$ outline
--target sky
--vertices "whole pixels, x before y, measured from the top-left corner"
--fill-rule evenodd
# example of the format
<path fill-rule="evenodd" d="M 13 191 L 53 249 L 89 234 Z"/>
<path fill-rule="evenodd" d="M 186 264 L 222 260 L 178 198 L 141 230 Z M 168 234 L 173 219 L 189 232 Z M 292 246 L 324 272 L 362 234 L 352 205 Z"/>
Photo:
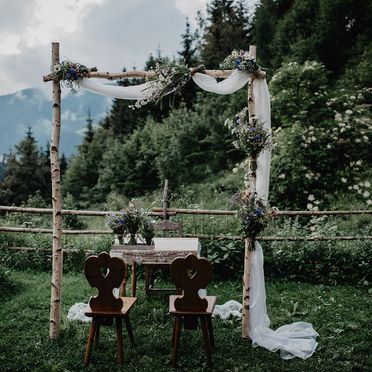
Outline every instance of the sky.
<path fill-rule="evenodd" d="M 60 44 L 60 58 L 73 60 L 89 67 L 96 66 L 99 71 L 119 72 L 124 67 L 131 70 L 133 66 L 141 70 L 150 53 L 155 54 L 159 46 L 163 55 L 173 57 L 181 48 L 181 34 L 185 31 L 186 16 L 195 28 L 197 10 L 205 12 L 208 0 L 0 0 L 0 95 L 8 94 L 30 87 L 49 89 L 46 83 L 42 83 L 42 76 L 50 72 L 51 42 L 57 40 Z M 255 2 L 252 0 L 247 0 L 247 6 Z"/>

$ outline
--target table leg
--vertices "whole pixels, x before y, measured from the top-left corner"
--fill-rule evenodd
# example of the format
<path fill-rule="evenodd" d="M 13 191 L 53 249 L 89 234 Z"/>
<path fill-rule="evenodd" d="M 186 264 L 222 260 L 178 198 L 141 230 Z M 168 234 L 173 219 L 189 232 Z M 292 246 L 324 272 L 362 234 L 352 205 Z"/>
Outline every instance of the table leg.
<path fill-rule="evenodd" d="M 120 297 L 125 297 L 126 295 L 126 284 L 127 280 L 128 272 L 127 264 L 125 264 L 125 268 L 123 280 L 120 289 Z"/>
<path fill-rule="evenodd" d="M 132 297 L 135 297 L 136 295 L 136 263 L 134 259 L 132 262 L 132 284 Z"/>

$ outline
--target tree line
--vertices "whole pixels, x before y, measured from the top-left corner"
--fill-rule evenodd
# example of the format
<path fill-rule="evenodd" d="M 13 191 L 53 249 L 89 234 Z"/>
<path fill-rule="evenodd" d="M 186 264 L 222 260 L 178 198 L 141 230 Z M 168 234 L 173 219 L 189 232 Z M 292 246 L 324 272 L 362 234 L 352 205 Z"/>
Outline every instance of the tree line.
<path fill-rule="evenodd" d="M 371 100 L 372 73 L 369 67 L 372 59 L 371 30 L 372 3 L 353 0 L 261 0 L 250 16 L 244 0 L 211 0 L 207 7 L 206 16 L 198 15 L 198 27 L 193 31 L 187 19 L 185 30 L 181 37 L 179 56 L 187 65 L 194 66 L 203 63 L 206 68 L 217 68 L 233 48 L 246 50 L 251 43 L 258 44 L 258 62 L 268 72 L 272 102 L 274 136 L 272 197 L 276 204 L 288 207 L 317 208 L 330 203 L 335 190 L 352 191 L 364 201 L 369 201 L 367 176 L 370 172 Z M 173 188 L 213 177 L 220 171 L 231 169 L 243 160 L 243 154 L 234 148 L 231 136 L 223 123 L 226 118 L 232 116 L 246 104 L 246 94 L 244 90 L 228 96 L 219 96 L 202 92 L 190 81 L 180 96 L 175 97 L 172 108 L 166 97 L 161 108 L 150 104 L 138 110 L 132 110 L 130 102 L 115 99 L 108 116 L 93 127 L 93 118 L 88 114 L 85 136 L 75 155 L 68 160 L 62 179 L 63 191 L 77 207 L 87 207 L 104 202 L 109 195 L 139 196 L 159 187 L 165 178 L 170 179 Z M 20 204 L 37 190 L 47 199 L 50 195 L 48 152 L 38 150 L 30 131 L 8 161 L 4 180 L 0 184 L 0 204 Z M 158 52 L 154 55 L 150 55 L 144 66 L 147 71 L 158 62 L 166 63 L 172 60 Z M 119 83 L 127 85 L 141 83 L 139 78 Z"/>

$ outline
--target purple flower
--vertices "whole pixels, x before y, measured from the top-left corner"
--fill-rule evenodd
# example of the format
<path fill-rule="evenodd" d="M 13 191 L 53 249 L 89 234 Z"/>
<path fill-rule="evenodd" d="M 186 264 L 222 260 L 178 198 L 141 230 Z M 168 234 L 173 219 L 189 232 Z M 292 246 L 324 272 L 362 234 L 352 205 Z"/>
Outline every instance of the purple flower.
<path fill-rule="evenodd" d="M 258 216 L 258 217 L 263 215 L 264 214 L 264 210 L 260 207 L 259 207 L 255 209 L 255 215 Z"/>
<path fill-rule="evenodd" d="M 249 130 L 249 132 L 253 132 L 257 129 L 255 127 L 251 127 L 247 130 Z"/>
<path fill-rule="evenodd" d="M 261 135 L 257 135 L 252 139 L 257 142 L 261 140 Z"/>

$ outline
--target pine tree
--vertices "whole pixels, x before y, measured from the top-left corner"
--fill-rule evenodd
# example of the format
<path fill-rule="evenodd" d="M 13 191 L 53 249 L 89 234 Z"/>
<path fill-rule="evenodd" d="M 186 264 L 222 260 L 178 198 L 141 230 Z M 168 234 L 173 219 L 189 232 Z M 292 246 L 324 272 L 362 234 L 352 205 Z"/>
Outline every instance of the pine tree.
<path fill-rule="evenodd" d="M 206 22 L 200 25 L 203 35 L 202 34 L 201 56 L 204 63 L 207 68 L 219 68 L 220 63 L 222 63 L 225 57 L 231 53 L 232 49 L 242 49 L 247 50 L 250 43 L 250 39 L 248 29 L 248 17 L 242 0 L 238 0 L 236 3 L 232 0 L 213 0 L 207 7 L 207 17 Z"/>
<path fill-rule="evenodd" d="M 197 53 L 197 47 L 193 45 L 195 44 L 197 38 L 197 34 L 191 32 L 191 26 L 188 19 L 186 19 L 186 28 L 185 33 L 181 35 L 182 39 L 181 44 L 183 48 L 178 54 L 185 65 L 189 67 L 196 67 L 200 62 Z M 186 105 L 187 107 L 191 107 L 196 99 L 196 95 L 197 89 L 195 84 L 190 80 L 182 90 L 182 100 Z"/>
<path fill-rule="evenodd" d="M 12 204 L 19 205 L 35 193 L 39 191 L 43 198 L 47 198 L 51 193 L 50 188 L 48 188 L 50 176 L 47 179 L 45 169 L 46 169 L 45 158 L 39 151 L 37 144 L 29 127 L 25 138 L 15 147 L 15 153 L 11 154 L 8 159 L 6 176 L 4 180 L 0 185 L 0 200 L 1 204 L 11 205 Z"/>

